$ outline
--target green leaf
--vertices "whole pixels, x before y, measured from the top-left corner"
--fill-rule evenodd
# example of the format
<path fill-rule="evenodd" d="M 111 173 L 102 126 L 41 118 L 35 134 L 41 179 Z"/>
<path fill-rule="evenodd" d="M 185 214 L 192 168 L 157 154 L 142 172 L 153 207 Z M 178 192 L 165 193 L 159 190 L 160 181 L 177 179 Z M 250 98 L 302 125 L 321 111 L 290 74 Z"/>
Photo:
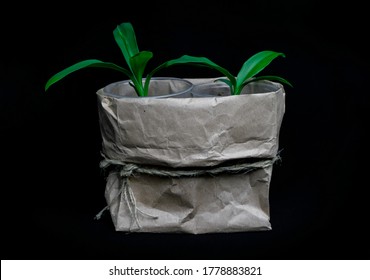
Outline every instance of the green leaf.
<path fill-rule="evenodd" d="M 232 84 L 229 79 L 221 78 L 217 79 L 216 78 L 215 82 L 223 82 L 230 86 L 232 86 Z"/>
<path fill-rule="evenodd" d="M 230 82 L 233 86 L 237 83 L 235 78 L 229 71 L 215 63 L 209 59 L 205 57 L 198 57 L 186 55 L 184 55 L 176 59 L 170 60 L 162 64 L 156 68 L 150 73 L 149 73 L 145 82 L 144 91 L 148 91 L 150 79 L 156 72 L 164 68 L 180 64 L 187 64 L 200 67 L 207 67 L 215 70 L 220 72 L 230 80 Z"/>
<path fill-rule="evenodd" d="M 216 78 L 215 82 L 221 82 L 226 83 L 230 88 L 230 92 L 232 96 L 234 93 L 234 86 L 229 79 L 221 78 L 217 79 Z"/>
<path fill-rule="evenodd" d="M 89 67 L 107 68 L 115 70 L 122 72 L 126 75 L 131 79 L 132 79 L 132 75 L 128 70 L 114 64 L 113 63 L 103 62 L 99 60 L 93 59 L 88 59 L 90 60 L 85 60 L 68 67 L 52 76 L 46 83 L 45 87 L 45 91 L 47 91 L 50 86 L 62 79 L 68 75 L 78 70 Z"/>
<path fill-rule="evenodd" d="M 293 87 L 293 85 L 287 80 L 281 77 L 277 76 L 261 76 L 257 77 L 254 77 L 244 82 L 243 85 L 244 86 L 249 83 L 252 82 L 260 80 L 264 80 L 275 81 L 280 83 L 285 84 L 291 87 Z"/>
<path fill-rule="evenodd" d="M 250 57 L 243 65 L 237 76 L 236 87 L 236 92 L 239 92 L 240 90 L 241 85 L 248 79 L 253 77 L 261 71 L 268 65 L 272 62 L 271 61 L 280 56 L 285 57 L 283 53 L 271 51 L 261 51 Z"/>
<path fill-rule="evenodd" d="M 235 84 L 235 78 L 229 71 L 222 67 L 218 65 L 209 59 L 205 57 L 198 57 L 186 55 L 184 55 L 180 57 L 179 58 L 168 61 L 162 64 L 153 70 L 148 76 L 151 77 L 155 74 L 154 73 L 164 68 L 180 64 L 189 64 L 191 65 L 210 68 L 220 72 L 225 76 L 230 79 L 233 84 Z"/>
<path fill-rule="evenodd" d="M 113 34 L 116 42 L 121 50 L 122 53 L 131 71 L 133 71 L 131 63 L 130 58 L 139 53 L 139 49 L 137 44 L 136 37 L 132 24 L 128 22 L 124 22 L 119 25 L 114 29 Z"/>
<path fill-rule="evenodd" d="M 138 82 L 142 83 L 142 80 L 145 69 L 149 60 L 153 57 L 153 53 L 148 51 L 144 51 L 137 53 L 137 54 L 130 58 L 130 65 L 131 63 L 133 73 L 137 81 Z"/>

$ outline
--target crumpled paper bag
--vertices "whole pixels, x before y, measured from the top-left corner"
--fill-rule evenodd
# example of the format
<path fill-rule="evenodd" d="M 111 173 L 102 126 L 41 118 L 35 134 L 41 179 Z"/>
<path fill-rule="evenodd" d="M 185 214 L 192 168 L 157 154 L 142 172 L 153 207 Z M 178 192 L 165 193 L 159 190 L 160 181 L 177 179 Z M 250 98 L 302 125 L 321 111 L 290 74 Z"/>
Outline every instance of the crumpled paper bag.
<path fill-rule="evenodd" d="M 110 163 L 129 164 L 136 166 L 150 166 L 159 171 L 211 169 L 251 159 L 255 161 L 271 160 L 271 164 L 248 172 L 219 174 L 215 176 L 206 175 L 196 176 L 160 176 L 137 173 L 123 176 L 119 169 L 111 171 L 107 179 L 105 196 L 116 231 L 161 232 L 185 232 L 195 234 L 217 232 L 231 232 L 272 229 L 269 219 L 269 187 L 271 178 L 273 161 L 277 158 L 279 133 L 285 109 L 285 93 L 282 84 L 266 81 L 258 81 L 258 92 L 236 96 L 197 98 L 116 98 L 106 94 L 103 87 L 97 93 L 102 141 L 102 154 Z M 187 79 L 195 84 L 208 82 L 215 79 Z"/>
<path fill-rule="evenodd" d="M 107 157 L 127 162 L 142 163 L 175 167 L 212 166 L 231 159 L 241 159 L 249 157 L 265 158 L 274 156 L 278 149 L 278 135 L 284 109 L 284 91 L 282 86 L 276 83 L 262 82 L 269 91 L 265 93 L 234 96 L 207 98 L 167 98 L 163 99 L 143 98 L 114 98 L 104 94 L 104 88 L 98 91 L 102 135 L 103 139 L 103 152 Z"/>

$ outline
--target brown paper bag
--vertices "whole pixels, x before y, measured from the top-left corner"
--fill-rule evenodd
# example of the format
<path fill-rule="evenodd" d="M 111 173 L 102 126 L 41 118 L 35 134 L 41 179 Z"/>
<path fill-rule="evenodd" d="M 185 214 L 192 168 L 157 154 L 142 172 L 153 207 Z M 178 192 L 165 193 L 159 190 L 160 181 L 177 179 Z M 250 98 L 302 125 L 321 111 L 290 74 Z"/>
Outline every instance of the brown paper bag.
<path fill-rule="evenodd" d="M 285 93 L 282 84 L 266 81 L 260 81 L 250 89 L 256 88 L 257 92 L 235 96 L 230 96 L 199 98 L 117 98 L 105 93 L 104 88 L 97 91 L 102 139 L 103 167 L 115 166 L 108 175 L 105 195 L 112 219 L 117 231 L 162 232 L 185 232 L 195 234 L 217 232 L 231 232 L 272 229 L 269 219 L 269 188 L 273 164 L 277 158 L 279 132 L 285 108 Z M 194 84 L 205 83 L 215 79 L 187 79 Z"/>

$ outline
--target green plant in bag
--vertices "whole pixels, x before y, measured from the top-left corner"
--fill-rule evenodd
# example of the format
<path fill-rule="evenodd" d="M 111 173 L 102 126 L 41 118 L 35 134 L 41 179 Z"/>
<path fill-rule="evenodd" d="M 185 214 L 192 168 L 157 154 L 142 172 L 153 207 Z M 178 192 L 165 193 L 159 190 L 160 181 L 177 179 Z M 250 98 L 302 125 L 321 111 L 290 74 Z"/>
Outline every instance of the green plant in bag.
<path fill-rule="evenodd" d="M 233 75 L 226 69 L 220 66 L 209 59 L 205 57 L 197 57 L 185 55 L 177 59 L 172 60 L 159 67 L 166 67 L 177 64 L 187 63 L 193 65 L 211 68 L 222 73 L 226 77 L 215 80 L 226 83 L 230 87 L 231 95 L 239 95 L 243 89 L 248 83 L 259 80 L 267 80 L 279 82 L 288 85 L 292 87 L 292 84 L 284 78 L 277 76 L 255 76 L 259 73 L 267 66 L 276 58 L 280 56 L 285 57 L 284 53 L 266 50 L 255 54 L 245 61 L 242 67 L 236 77 Z"/>
<path fill-rule="evenodd" d="M 237 75 L 235 79 L 227 70 L 223 69 L 222 73 L 228 78 L 226 79 L 220 79 L 218 80 L 224 82 L 230 86 L 231 92 L 232 94 L 236 95 L 240 94 L 244 87 L 249 83 L 259 80 L 267 80 L 279 82 L 288 85 L 292 87 L 291 83 L 282 77 L 270 75 L 266 76 L 255 76 L 259 73 L 264 69 L 276 58 L 280 56 L 286 58 L 284 53 L 266 50 L 255 54 L 245 61 Z"/>
<path fill-rule="evenodd" d="M 124 22 L 117 26 L 113 32 L 114 38 L 120 49 L 126 62 L 128 69 L 110 62 L 105 62 L 95 59 L 90 59 L 78 62 L 53 75 L 47 82 L 45 86 L 45 92 L 52 85 L 72 73 L 81 69 L 90 67 L 107 68 L 121 72 L 129 78 L 138 96 L 148 96 L 148 93 L 150 81 L 154 74 L 161 69 L 175 65 L 184 64 L 210 68 L 222 73 L 226 78 L 217 79 L 219 81 L 224 82 L 230 86 L 231 94 L 236 95 L 240 94 L 244 86 L 251 82 L 264 79 L 276 81 L 291 85 L 287 80 L 277 76 L 262 76 L 256 77 L 256 75 L 266 67 L 271 61 L 280 56 L 285 57 L 283 53 L 271 51 L 263 51 L 256 54 L 249 58 L 244 64 L 236 77 L 227 70 L 205 57 L 200 57 L 184 55 L 176 59 L 170 60 L 160 65 L 146 75 L 145 79 L 143 79 L 146 68 L 148 63 L 153 56 L 153 53 L 149 51 L 139 51 L 134 30 L 132 24 L 128 22 Z"/>
<path fill-rule="evenodd" d="M 144 83 L 143 79 L 147 64 L 153 56 L 153 53 L 149 51 L 139 51 L 134 30 L 132 24 L 128 22 L 124 22 L 116 27 L 113 32 L 114 38 L 119 47 L 120 48 L 129 69 L 125 68 L 110 62 L 105 62 L 95 59 L 90 59 L 78 62 L 53 75 L 47 82 L 45 86 L 45 91 L 47 91 L 51 85 L 59 81 L 68 75 L 78 70 L 89 67 L 107 68 L 121 72 L 131 80 L 131 84 L 134 88 L 138 96 L 148 96 L 149 83 L 155 72 L 165 67 L 177 64 L 185 63 L 189 63 L 187 57 L 180 58 L 170 62 L 164 63 L 148 74 Z"/>

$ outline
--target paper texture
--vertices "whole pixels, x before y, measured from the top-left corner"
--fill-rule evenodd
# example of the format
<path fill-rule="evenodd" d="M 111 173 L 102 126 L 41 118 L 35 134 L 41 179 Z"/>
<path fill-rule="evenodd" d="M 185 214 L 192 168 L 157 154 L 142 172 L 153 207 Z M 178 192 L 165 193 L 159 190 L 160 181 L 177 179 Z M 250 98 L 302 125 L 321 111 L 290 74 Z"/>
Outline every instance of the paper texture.
<path fill-rule="evenodd" d="M 261 80 L 254 88 L 254 93 L 235 96 L 196 98 L 115 98 L 104 93 L 104 88 L 97 91 L 102 143 L 102 152 L 106 158 L 119 162 L 153 166 L 159 169 L 182 169 L 211 168 L 247 159 L 259 160 L 272 159 L 277 156 L 279 133 L 285 109 L 285 92 L 281 84 Z M 181 178 L 140 174 L 123 178 L 119 171 L 111 171 L 107 179 L 105 196 L 116 231 L 162 232 L 183 232 L 195 234 L 217 232 L 231 232 L 272 229 L 269 220 L 269 189 L 273 165 L 244 174 L 222 174 L 215 176 L 201 176 Z M 187 79 L 194 84 L 212 81 L 214 79 Z"/>
<path fill-rule="evenodd" d="M 106 196 L 113 222 L 117 231 L 164 232 L 182 232 L 196 234 L 218 232 L 232 232 L 266 230 L 271 229 L 269 218 L 269 185 L 271 177 L 272 167 L 260 169 L 249 174 L 225 175 L 214 177 L 207 176 L 194 178 L 166 178 L 142 175 L 138 177 L 134 176 L 129 179 L 129 185 L 136 200 L 137 224 L 134 218 L 128 204 L 129 200 L 124 193 L 116 197 L 123 186 L 118 172 L 111 172 L 107 181 Z"/>
<path fill-rule="evenodd" d="M 267 82 L 261 82 L 268 92 L 256 94 L 248 94 L 236 96 L 201 98 L 163 98 L 159 99 L 147 98 L 113 98 L 104 94 L 104 88 L 98 91 L 99 106 L 103 144 L 103 153 L 108 157 L 126 162 L 141 163 L 174 167 L 212 166 L 231 159 L 241 159 L 250 157 L 265 158 L 274 156 L 278 149 L 278 135 L 284 111 L 284 88 L 279 84 Z"/>

